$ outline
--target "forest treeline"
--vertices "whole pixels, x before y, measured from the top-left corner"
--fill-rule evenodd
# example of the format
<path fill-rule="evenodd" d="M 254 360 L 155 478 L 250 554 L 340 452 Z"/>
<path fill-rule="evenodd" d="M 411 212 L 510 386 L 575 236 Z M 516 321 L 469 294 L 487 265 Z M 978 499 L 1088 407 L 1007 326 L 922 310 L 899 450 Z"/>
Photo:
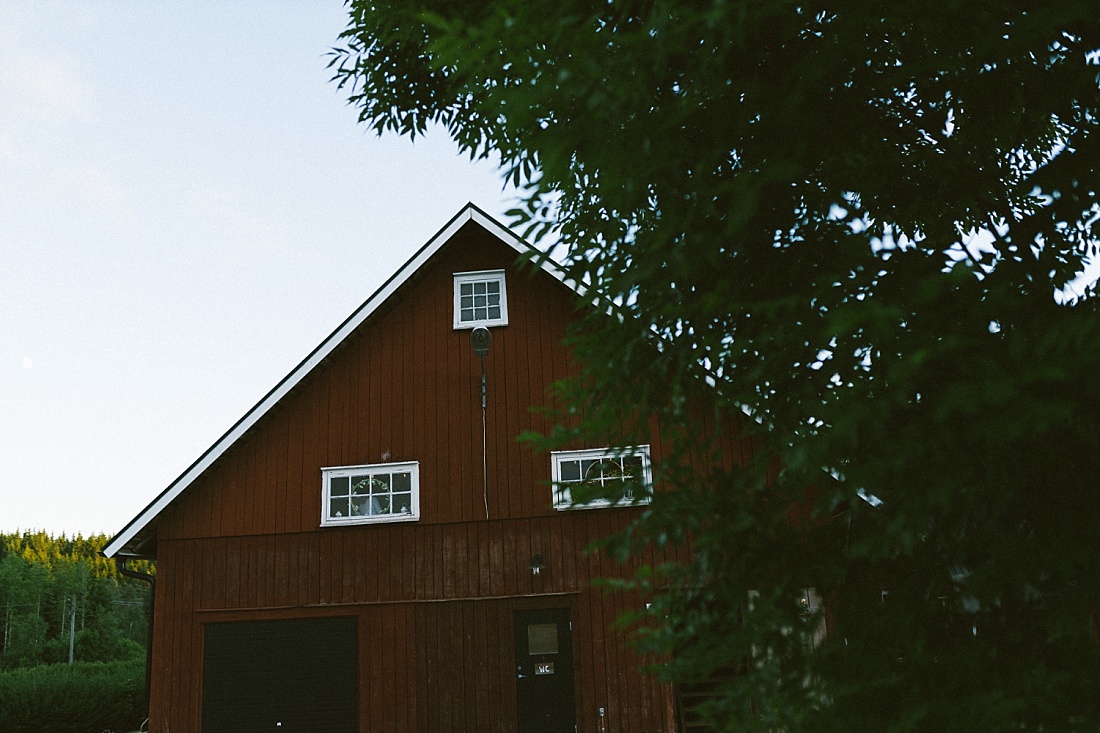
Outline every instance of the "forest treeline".
<path fill-rule="evenodd" d="M 70 647 L 74 661 L 102 662 L 143 657 L 146 638 L 149 584 L 122 576 L 113 562 L 99 554 L 109 538 L 105 535 L 52 536 L 41 530 L 0 534 L 0 670 L 70 661 Z M 150 563 L 140 562 L 127 565 L 133 570 L 153 574 Z"/>

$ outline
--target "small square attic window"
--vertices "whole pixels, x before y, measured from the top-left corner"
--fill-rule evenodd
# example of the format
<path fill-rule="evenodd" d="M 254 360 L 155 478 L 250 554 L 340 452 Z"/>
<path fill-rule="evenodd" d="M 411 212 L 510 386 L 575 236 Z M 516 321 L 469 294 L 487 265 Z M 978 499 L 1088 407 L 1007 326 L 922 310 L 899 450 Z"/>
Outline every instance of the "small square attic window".
<path fill-rule="evenodd" d="M 459 329 L 474 328 L 480 326 L 498 326 L 507 325 L 507 297 L 505 285 L 505 274 L 503 270 L 454 273 L 454 328 Z"/>

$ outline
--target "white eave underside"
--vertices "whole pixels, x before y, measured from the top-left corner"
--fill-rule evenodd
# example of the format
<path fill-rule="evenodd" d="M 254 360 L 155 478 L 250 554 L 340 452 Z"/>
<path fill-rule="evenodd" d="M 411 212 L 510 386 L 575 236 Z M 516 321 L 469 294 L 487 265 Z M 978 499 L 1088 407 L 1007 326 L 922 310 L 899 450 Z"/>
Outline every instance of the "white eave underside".
<path fill-rule="evenodd" d="M 450 239 L 468 222 L 473 221 L 521 254 L 527 254 L 536 251 L 529 244 L 473 204 L 469 202 L 303 361 L 172 483 L 103 548 L 102 553 L 109 558 L 122 554 L 127 545 L 204 472 L 319 364 L 337 348 L 343 340 L 365 321 Z M 564 276 L 557 264 L 547 258 L 540 258 L 540 268 L 582 296 L 584 289 Z"/>

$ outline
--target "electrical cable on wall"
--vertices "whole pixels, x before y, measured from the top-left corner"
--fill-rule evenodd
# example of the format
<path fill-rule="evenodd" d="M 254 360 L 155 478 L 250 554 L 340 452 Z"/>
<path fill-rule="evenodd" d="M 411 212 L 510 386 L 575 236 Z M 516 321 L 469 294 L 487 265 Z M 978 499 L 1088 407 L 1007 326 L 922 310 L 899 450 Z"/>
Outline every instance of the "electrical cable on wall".
<path fill-rule="evenodd" d="M 487 498 L 487 442 L 486 419 L 486 409 L 483 401 L 482 416 L 483 438 L 483 497 L 485 512 L 485 518 L 489 520 L 489 514 Z"/>
<path fill-rule="evenodd" d="M 483 454 L 483 498 L 486 520 L 489 516 L 487 495 L 488 493 L 487 458 L 487 429 L 486 424 L 487 402 L 487 386 L 485 366 L 485 357 L 488 353 L 491 345 L 491 331 L 480 325 L 471 332 L 471 342 L 474 352 L 480 358 L 481 366 L 481 391 Z"/>

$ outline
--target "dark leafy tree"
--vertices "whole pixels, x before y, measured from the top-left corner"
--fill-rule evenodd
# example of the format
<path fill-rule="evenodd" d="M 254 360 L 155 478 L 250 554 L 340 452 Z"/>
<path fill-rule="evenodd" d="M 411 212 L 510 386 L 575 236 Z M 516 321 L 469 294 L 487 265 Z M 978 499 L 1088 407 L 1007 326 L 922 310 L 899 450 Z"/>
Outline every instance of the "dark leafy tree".
<path fill-rule="evenodd" d="M 658 420 L 677 449 L 658 471 L 660 490 L 640 521 L 608 549 L 629 555 L 650 544 L 690 543 L 693 561 L 682 567 L 648 568 L 636 581 L 655 595 L 649 618 L 638 619 L 640 644 L 668 655 L 661 673 L 676 681 L 718 680 L 721 693 L 704 710 L 721 730 L 1092 731 L 1100 727 L 1100 672 L 1095 615 L 1100 599 L 1100 450 L 1100 324 L 1092 287 L 1079 278 L 1096 252 L 1100 150 L 1100 17 L 1091 3 L 801 1 L 756 3 L 586 2 L 353 2 L 349 25 L 331 59 L 336 78 L 371 129 L 414 137 L 439 123 L 474 157 L 498 156 L 508 177 L 527 188 L 513 220 L 531 236 L 559 242 L 570 275 L 617 311 L 614 319 L 595 308 L 571 336 L 585 374 L 561 391 L 583 421 L 567 421 L 549 440 L 612 432 L 625 444 L 636 438 L 626 426 Z M 736 415 L 757 449 L 741 468 L 707 460 L 715 424 L 729 424 Z M 829 634 L 813 642 L 823 616 L 806 598 L 825 598 Z"/>

